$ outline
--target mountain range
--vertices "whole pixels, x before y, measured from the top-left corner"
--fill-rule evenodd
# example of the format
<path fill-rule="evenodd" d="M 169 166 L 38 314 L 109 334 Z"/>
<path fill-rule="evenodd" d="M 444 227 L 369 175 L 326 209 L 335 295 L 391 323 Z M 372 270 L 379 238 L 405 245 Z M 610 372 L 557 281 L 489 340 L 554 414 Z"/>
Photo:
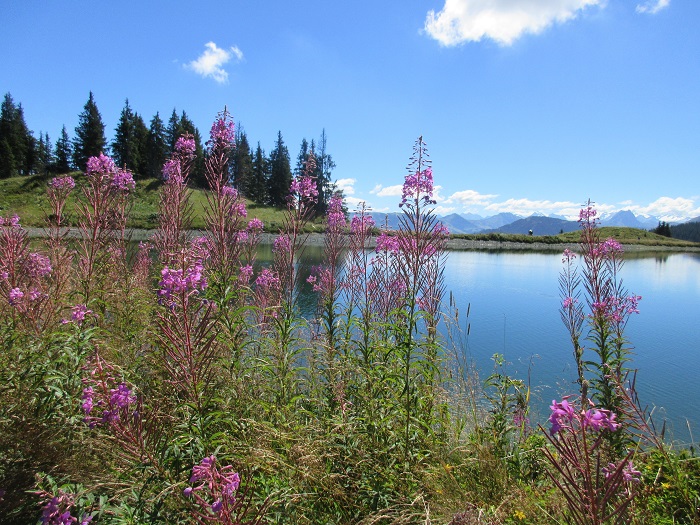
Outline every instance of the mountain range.
<path fill-rule="evenodd" d="M 496 233 L 527 234 L 532 231 L 534 235 L 552 235 L 577 230 L 579 226 L 577 221 L 568 220 L 560 216 L 545 216 L 541 214 L 534 214 L 528 217 L 524 217 L 510 213 L 501 213 L 488 217 L 481 217 L 474 215 L 466 217 L 460 214 L 455 213 L 437 218 L 454 234 Z M 628 227 L 649 230 L 655 228 L 660 222 L 659 218 L 635 214 L 627 209 L 601 217 L 600 226 Z M 371 212 L 370 214 L 379 228 L 398 229 L 401 213 L 389 213 Z M 695 222 L 700 222 L 700 216 L 686 221 L 671 222 L 677 224 Z"/>

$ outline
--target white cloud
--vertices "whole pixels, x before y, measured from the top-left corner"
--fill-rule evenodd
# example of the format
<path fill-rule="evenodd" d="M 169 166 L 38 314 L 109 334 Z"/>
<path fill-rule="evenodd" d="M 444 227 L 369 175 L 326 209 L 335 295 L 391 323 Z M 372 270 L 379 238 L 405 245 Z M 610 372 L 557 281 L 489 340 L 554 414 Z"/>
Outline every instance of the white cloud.
<path fill-rule="evenodd" d="M 377 184 L 374 189 L 369 192 L 376 195 L 379 197 L 398 197 L 402 196 L 403 192 L 403 185 L 396 185 L 385 187 L 384 188 L 381 184 Z"/>
<path fill-rule="evenodd" d="M 342 191 L 345 196 L 352 195 L 355 193 L 354 184 L 356 183 L 356 179 L 350 178 L 340 179 L 335 181 L 335 185 L 338 190 Z"/>
<path fill-rule="evenodd" d="M 232 45 L 228 50 L 220 48 L 213 42 L 209 42 L 205 44 L 205 50 L 197 59 L 185 64 L 186 68 L 191 70 L 205 78 L 211 78 L 218 83 L 226 83 L 228 80 L 228 72 L 222 67 L 234 57 L 239 63 L 243 58 L 243 52 L 237 47 Z"/>
<path fill-rule="evenodd" d="M 449 198 L 444 201 L 446 203 L 458 202 L 466 208 L 470 206 L 485 206 L 491 203 L 498 195 L 492 194 L 481 194 L 473 190 L 464 190 L 453 193 Z"/>
<path fill-rule="evenodd" d="M 636 12 L 642 14 L 655 14 L 665 8 L 669 6 L 671 0 L 648 0 L 643 4 L 638 4 L 636 7 Z"/>
<path fill-rule="evenodd" d="M 671 221 L 700 216 L 700 206 L 696 203 L 696 199 L 679 197 L 675 198 L 667 197 L 661 197 L 646 206 L 638 205 L 627 206 L 626 208 L 636 214 L 641 214 L 655 216 L 662 220 Z"/>
<path fill-rule="evenodd" d="M 447 207 L 439 205 L 438 205 L 433 208 L 433 212 L 437 215 L 443 216 L 451 214 L 455 212 L 457 208 L 453 207 Z"/>
<path fill-rule="evenodd" d="M 363 203 L 367 204 L 365 199 L 362 199 L 350 196 L 345 195 L 344 198 L 345 203 L 348 209 L 348 210 L 352 211 L 358 208 Z"/>
<path fill-rule="evenodd" d="M 554 23 L 561 23 L 576 17 L 580 11 L 590 6 L 604 5 L 605 0 L 445 0 L 445 5 L 439 12 L 429 11 L 425 23 L 425 31 L 444 46 L 451 46 L 470 41 L 479 41 L 486 37 L 502 45 L 508 46 L 525 33 L 538 34 Z M 659 0 L 659 2 L 667 2 L 670 0 Z"/>

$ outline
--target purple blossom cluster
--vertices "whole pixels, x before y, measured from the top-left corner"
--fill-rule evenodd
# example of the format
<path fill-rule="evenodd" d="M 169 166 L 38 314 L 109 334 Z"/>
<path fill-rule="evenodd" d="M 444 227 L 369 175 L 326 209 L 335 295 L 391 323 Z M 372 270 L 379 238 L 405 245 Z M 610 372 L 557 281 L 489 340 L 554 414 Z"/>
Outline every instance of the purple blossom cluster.
<path fill-rule="evenodd" d="M 191 485 L 184 489 L 183 493 L 186 497 L 195 499 L 199 506 L 211 510 L 214 514 L 219 515 L 223 514 L 224 519 L 231 519 L 231 514 L 235 509 L 237 501 L 236 494 L 240 486 L 241 479 L 239 474 L 229 464 L 218 469 L 216 457 L 212 455 L 202 459 L 201 463 L 194 466 L 189 481 Z"/>
<path fill-rule="evenodd" d="M 228 116 L 225 112 L 224 115 L 216 119 L 213 123 L 210 132 L 210 139 L 207 144 L 211 148 L 219 146 L 227 149 L 233 147 L 235 140 L 235 129 L 234 122 L 228 118 Z"/>
<path fill-rule="evenodd" d="M 313 291 L 325 294 L 331 290 L 334 283 L 334 275 L 330 268 L 322 266 L 313 266 L 311 269 L 310 275 L 307 279 L 307 282 L 312 285 Z"/>
<path fill-rule="evenodd" d="M 16 214 L 14 214 L 14 215 L 8 218 L 4 218 L 0 216 L 0 226 L 10 227 L 15 228 L 19 228 L 20 226 L 20 217 Z"/>
<path fill-rule="evenodd" d="M 586 411 L 577 411 L 568 401 L 568 396 L 563 398 L 560 402 L 553 400 L 550 406 L 551 414 L 549 420 L 551 424 L 550 434 L 553 436 L 559 433 L 564 429 L 568 429 L 572 430 L 576 427 L 581 428 L 589 428 L 596 432 L 603 430 L 608 430 L 612 432 L 618 430 L 619 425 L 616 421 L 616 415 L 610 411 L 605 409 L 597 409 L 591 404 L 591 408 Z"/>
<path fill-rule="evenodd" d="M 258 233 L 263 231 L 264 227 L 264 222 L 257 218 L 254 218 L 248 222 L 247 228 L 249 232 L 253 232 Z"/>
<path fill-rule="evenodd" d="M 183 268 L 173 268 L 166 266 L 162 269 L 158 294 L 160 303 L 173 308 L 177 299 L 184 300 L 192 294 L 196 294 L 206 289 L 208 282 L 204 272 L 204 260 L 209 256 L 209 246 L 206 238 L 200 237 L 194 239 L 183 255 L 182 262 Z"/>
<path fill-rule="evenodd" d="M 384 231 L 377 237 L 376 244 L 376 252 L 386 252 L 390 253 L 395 254 L 399 251 L 400 245 L 399 240 L 394 236 L 390 236 Z"/>
<path fill-rule="evenodd" d="M 327 219 L 329 228 L 334 229 L 340 229 L 346 227 L 346 217 L 343 208 L 343 199 L 341 194 L 334 194 L 330 199 L 328 209 Z"/>
<path fill-rule="evenodd" d="M 92 182 L 107 183 L 114 190 L 125 193 L 135 188 L 135 182 L 130 171 L 117 168 L 113 160 L 102 153 L 98 156 L 89 158 L 87 162 L 86 171 L 86 175 Z"/>
<path fill-rule="evenodd" d="M 602 469 L 606 479 L 614 476 L 617 471 L 621 469 L 622 476 L 624 481 L 630 483 L 640 483 L 641 472 L 635 468 L 631 460 L 624 460 L 617 464 L 610 462 L 607 466 Z"/>
<path fill-rule="evenodd" d="M 28 257 L 25 266 L 25 270 L 28 276 L 32 278 L 42 278 L 50 274 L 52 271 L 51 261 L 48 257 L 37 252 L 31 252 Z"/>
<path fill-rule="evenodd" d="M 182 173 L 182 168 L 181 161 L 177 158 L 172 158 L 167 160 L 163 166 L 162 173 L 162 177 L 165 182 L 169 184 L 175 184 L 179 185 L 184 184 L 184 179 Z"/>
<path fill-rule="evenodd" d="M 297 198 L 301 201 L 315 201 L 318 196 L 318 191 L 316 181 L 314 177 L 304 175 L 295 177 L 290 186 L 290 195 L 295 203 Z"/>
<path fill-rule="evenodd" d="M 116 170 L 112 177 L 111 182 L 111 187 L 121 192 L 127 192 L 131 190 L 135 189 L 135 182 L 133 176 L 131 172 L 127 170 Z"/>
<path fill-rule="evenodd" d="M 642 296 L 631 295 L 623 298 L 613 297 L 608 297 L 592 304 L 593 316 L 600 316 L 615 324 L 622 324 L 632 314 L 639 314 L 638 305 Z"/>
<path fill-rule="evenodd" d="M 425 204 L 434 204 L 437 202 L 433 198 L 433 179 L 432 168 L 428 167 L 427 169 L 410 174 L 405 177 L 402 193 L 402 200 L 399 206 L 401 207 L 411 201 L 417 204 L 421 201 Z"/>
<path fill-rule="evenodd" d="M 48 184 L 49 188 L 57 192 L 63 192 L 67 193 L 75 187 L 75 183 L 74 179 L 70 176 L 66 176 L 62 177 L 55 177 L 50 180 Z"/>
<path fill-rule="evenodd" d="M 93 311 L 87 308 L 87 306 L 83 304 L 77 304 L 71 308 L 71 316 L 70 320 L 64 318 L 62 321 L 63 324 L 67 324 L 71 322 L 79 326 L 84 322 L 86 316 L 93 314 Z"/>
<path fill-rule="evenodd" d="M 83 379 L 83 383 L 87 385 L 83 390 L 81 407 L 85 415 L 84 421 L 88 423 L 91 428 L 119 421 L 120 415 L 127 412 L 131 407 L 137 403 L 137 397 L 129 387 L 123 382 L 110 389 L 116 382 L 113 376 L 109 373 L 102 377 L 97 373 L 93 373 L 90 379 Z M 100 414 L 96 416 L 93 412 L 96 408 L 100 409 Z"/>
<path fill-rule="evenodd" d="M 177 139 L 174 150 L 176 154 L 187 157 L 195 155 L 196 147 L 196 143 L 194 137 L 190 134 L 184 134 Z"/>
<path fill-rule="evenodd" d="M 46 502 L 42 508 L 42 512 L 40 521 L 42 525 L 69 525 L 74 523 L 78 523 L 78 519 L 71 514 L 71 510 L 74 505 L 74 495 L 60 490 L 58 496 L 42 493 L 47 498 Z M 80 525 L 86 525 L 92 522 L 92 516 L 84 515 L 80 521 Z"/>
<path fill-rule="evenodd" d="M 279 287 L 280 282 L 279 277 L 276 276 L 274 272 L 267 268 L 264 268 L 258 275 L 255 282 L 256 286 L 265 290 L 274 289 Z"/>
<path fill-rule="evenodd" d="M 351 233 L 356 234 L 366 235 L 375 225 L 375 221 L 371 216 L 367 215 L 355 215 L 351 221 Z"/>

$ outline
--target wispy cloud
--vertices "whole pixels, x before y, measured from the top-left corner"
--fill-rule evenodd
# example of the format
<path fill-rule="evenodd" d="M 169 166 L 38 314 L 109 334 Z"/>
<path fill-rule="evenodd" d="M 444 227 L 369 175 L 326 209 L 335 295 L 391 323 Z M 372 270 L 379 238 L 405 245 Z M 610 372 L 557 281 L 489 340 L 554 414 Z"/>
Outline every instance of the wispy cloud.
<path fill-rule="evenodd" d="M 700 204 L 696 199 L 680 197 L 673 198 L 671 197 L 661 197 L 647 205 L 629 205 L 624 207 L 636 214 L 651 215 L 667 221 L 672 221 L 687 218 L 692 218 L 700 216 Z"/>
<path fill-rule="evenodd" d="M 222 84 L 228 82 L 228 72 L 222 67 L 233 59 L 238 62 L 243 61 L 243 53 L 238 47 L 233 46 L 228 49 L 219 48 L 214 42 L 206 42 L 204 52 L 196 59 L 186 64 L 184 66 L 205 78 L 211 78 L 218 83 Z"/>
<path fill-rule="evenodd" d="M 663 9 L 668 7 L 670 3 L 670 0 L 648 0 L 642 4 L 638 4 L 636 7 L 636 12 L 642 14 L 655 14 Z"/>
<path fill-rule="evenodd" d="M 492 213 L 508 212 L 523 216 L 529 216 L 535 213 L 542 213 L 546 215 L 561 215 L 570 218 L 577 217 L 582 204 L 566 201 L 532 200 L 524 198 L 516 199 L 511 198 L 502 202 L 495 202 L 485 206 L 485 210 Z"/>
<path fill-rule="evenodd" d="M 479 41 L 485 38 L 493 40 L 502 45 L 507 46 L 526 33 L 538 34 L 554 23 L 562 23 L 575 17 L 588 6 L 604 5 L 605 0 L 445 0 L 445 6 L 437 13 L 432 10 L 428 12 L 424 28 L 429 35 L 445 46 L 452 46 L 471 41 Z M 659 2 L 667 2 L 670 0 L 659 0 Z"/>
<path fill-rule="evenodd" d="M 334 182 L 337 189 L 343 192 L 344 196 L 352 195 L 355 193 L 354 184 L 356 183 L 356 179 L 350 178 L 346 178 L 344 179 L 340 179 Z"/>
<path fill-rule="evenodd" d="M 377 184 L 374 189 L 369 192 L 380 197 L 393 197 L 402 196 L 403 185 L 396 185 L 385 187 L 384 188 L 381 184 Z"/>
<path fill-rule="evenodd" d="M 491 194 L 481 194 L 473 190 L 464 190 L 453 193 L 443 202 L 448 203 L 458 203 L 466 208 L 473 207 L 478 207 L 485 206 L 491 203 L 499 195 Z"/>

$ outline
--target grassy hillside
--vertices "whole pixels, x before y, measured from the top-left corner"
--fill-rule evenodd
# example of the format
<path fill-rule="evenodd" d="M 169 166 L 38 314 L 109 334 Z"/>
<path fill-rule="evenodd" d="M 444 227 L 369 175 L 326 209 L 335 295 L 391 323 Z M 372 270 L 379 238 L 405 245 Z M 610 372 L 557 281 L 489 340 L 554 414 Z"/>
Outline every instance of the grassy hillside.
<path fill-rule="evenodd" d="M 46 214 L 51 211 L 46 194 L 46 186 L 49 178 L 38 176 L 16 177 L 0 180 L 0 217 L 15 214 L 20 216 L 22 226 L 44 227 Z M 128 227 L 152 229 L 157 227 L 160 182 L 156 179 L 137 180 Z M 266 231 L 277 232 L 282 224 L 284 210 L 276 208 L 257 205 L 247 200 L 248 219 L 258 218 L 264 222 Z M 206 204 L 206 191 L 193 188 L 191 199 L 193 206 L 193 229 L 204 229 L 204 208 Z M 76 188 L 69 197 L 65 212 L 69 225 L 77 226 L 78 217 L 75 210 L 76 199 L 80 193 L 80 187 L 84 179 L 80 172 L 71 173 L 76 182 Z M 323 225 L 319 222 L 310 226 L 313 231 L 322 231 Z"/>
<path fill-rule="evenodd" d="M 45 177 L 34 176 L 30 177 L 17 177 L 0 180 L 0 216 L 7 216 L 15 213 L 20 216 L 22 225 L 40 227 L 45 226 L 45 217 L 50 208 L 46 193 L 46 186 L 49 179 Z M 134 228 L 153 229 L 157 227 L 160 182 L 156 179 L 138 180 L 134 194 L 128 227 Z M 696 243 L 664 237 L 644 230 L 624 227 L 604 227 L 600 229 L 602 238 L 614 237 L 623 244 L 636 244 L 648 246 L 661 246 L 698 247 Z M 505 242 L 544 243 L 549 244 L 572 243 L 578 242 L 579 232 L 575 231 L 558 235 L 538 236 L 499 233 L 477 234 L 459 234 L 454 237 L 476 240 L 493 240 Z M 247 200 L 248 219 L 259 218 L 265 225 L 265 231 L 276 232 L 281 228 L 284 210 L 266 206 L 259 206 Z M 206 204 L 206 191 L 193 188 L 191 199 L 193 206 L 193 229 L 204 229 L 204 208 Z M 76 197 L 81 194 L 80 187 L 84 179 L 79 171 L 72 175 L 76 181 L 76 188 L 69 198 L 65 211 L 68 223 L 77 227 L 78 216 L 75 211 Z M 309 226 L 310 231 L 324 231 L 323 220 L 318 220 Z"/>

